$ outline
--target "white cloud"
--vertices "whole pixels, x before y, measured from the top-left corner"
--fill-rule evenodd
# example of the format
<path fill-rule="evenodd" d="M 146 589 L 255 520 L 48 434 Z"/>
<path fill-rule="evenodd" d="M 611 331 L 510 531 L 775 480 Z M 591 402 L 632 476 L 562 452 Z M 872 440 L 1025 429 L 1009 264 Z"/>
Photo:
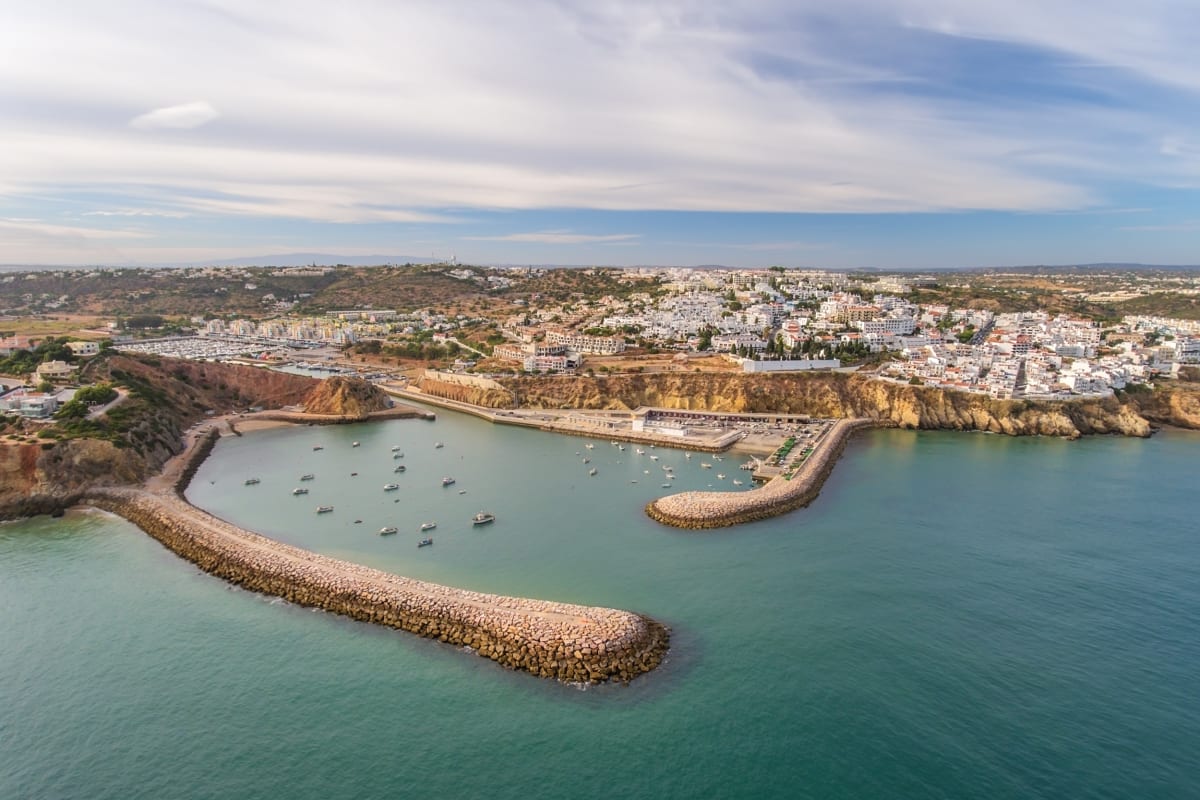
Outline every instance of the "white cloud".
<path fill-rule="evenodd" d="M 627 242 L 639 238 L 638 234 L 607 234 L 599 235 L 579 234 L 568 231 L 544 231 L 540 232 L 515 233 L 498 236 L 468 236 L 463 238 L 467 240 L 482 241 L 496 241 L 550 244 L 577 244 L 614 243 Z"/>
<path fill-rule="evenodd" d="M 181 212 L 164 211 L 143 209 L 116 209 L 114 210 L 96 210 L 83 213 L 83 216 L 122 217 L 179 218 L 183 218 L 188 215 Z"/>
<path fill-rule="evenodd" d="M 125 230 L 113 230 L 53 224 L 35 220 L 15 218 L 0 218 L 0 229 L 20 233 L 51 237 L 61 237 L 100 240 L 141 239 L 150 236 L 144 232 Z"/>

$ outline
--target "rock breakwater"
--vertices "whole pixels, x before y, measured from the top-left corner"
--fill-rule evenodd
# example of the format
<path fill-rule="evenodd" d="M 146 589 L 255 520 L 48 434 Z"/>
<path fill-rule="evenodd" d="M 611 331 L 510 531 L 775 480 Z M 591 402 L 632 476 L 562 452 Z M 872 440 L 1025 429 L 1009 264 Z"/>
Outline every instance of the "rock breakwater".
<path fill-rule="evenodd" d="M 685 492 L 664 497 L 649 503 L 645 509 L 648 516 L 663 524 L 686 529 L 707 529 L 725 527 L 777 516 L 808 504 L 815 498 L 852 432 L 873 425 L 870 420 L 854 419 L 836 422 L 804 464 L 790 479 L 782 476 L 774 478 L 760 488 L 744 492 Z"/>
<path fill-rule="evenodd" d="M 91 490 L 84 501 L 130 520 L 171 550 L 206 571 L 242 587 L 361 620 L 405 630 L 429 638 L 466 647 L 509 668 L 572 683 L 626 682 L 657 667 L 669 647 L 668 628 L 648 617 L 619 610 L 492 595 L 451 588 L 395 575 L 297 548 L 244 530 L 198 509 L 177 497 L 130 488 L 109 488 Z"/>

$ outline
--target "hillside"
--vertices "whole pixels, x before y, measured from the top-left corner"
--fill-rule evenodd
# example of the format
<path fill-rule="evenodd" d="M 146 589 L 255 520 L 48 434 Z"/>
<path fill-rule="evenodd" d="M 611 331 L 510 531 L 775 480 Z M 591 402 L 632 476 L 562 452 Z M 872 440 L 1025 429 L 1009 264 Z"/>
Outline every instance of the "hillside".
<path fill-rule="evenodd" d="M 824 417 L 866 417 L 887 425 L 917 429 L 977 430 L 1016 435 L 1047 435 L 1073 437 L 1090 434 L 1150 435 L 1154 425 L 1173 425 L 1200 429 L 1200 393 L 1182 386 L 1116 398 L 1064 402 L 1006 401 L 979 395 L 874 380 L 863 376 L 825 373 L 808 375 L 794 374 L 769 376 L 711 373 L 674 373 L 601 377 L 536 377 L 499 379 L 505 391 L 422 382 L 422 388 L 436 394 L 492 407 L 631 409 L 642 406 L 749 413 L 789 412 Z"/>

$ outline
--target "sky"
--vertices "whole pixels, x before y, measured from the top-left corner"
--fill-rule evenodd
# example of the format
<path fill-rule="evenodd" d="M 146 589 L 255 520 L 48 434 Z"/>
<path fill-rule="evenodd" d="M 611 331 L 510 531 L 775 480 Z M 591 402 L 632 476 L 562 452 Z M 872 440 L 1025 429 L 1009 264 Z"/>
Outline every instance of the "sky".
<path fill-rule="evenodd" d="M 105 2 L 0 2 L 0 264 L 175 264 L 298 252 L 450 259 L 466 263 L 928 268 L 1105 262 L 1200 264 L 1200 5 L 1190 0 L 897 0 L 495 1 L 109 0 Z"/>

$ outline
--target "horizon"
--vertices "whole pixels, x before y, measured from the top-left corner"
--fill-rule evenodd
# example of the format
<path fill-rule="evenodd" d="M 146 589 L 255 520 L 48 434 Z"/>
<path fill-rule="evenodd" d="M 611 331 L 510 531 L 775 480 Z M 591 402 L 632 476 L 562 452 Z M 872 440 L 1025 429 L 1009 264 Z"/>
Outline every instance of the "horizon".
<path fill-rule="evenodd" d="M 777 265 L 836 270 L 935 271 L 1026 265 L 1159 264 L 1186 269 L 1198 259 L 1200 164 L 1200 71 L 1192 57 L 1192 13 L 1166 0 L 1139 7 L 1022 3 L 863 0 L 838 6 L 768 0 L 743 9 L 705 0 L 681 9 L 620 2 L 601 10 L 567 1 L 457 7 L 418 2 L 400 8 L 300 6 L 249 9 L 221 0 L 182 7 L 125 0 L 100 8 L 84 3 L 14 7 L 6 20 L 11 42 L 0 65 L 0 261 L 29 267 L 160 266 L 261 258 L 246 253 L 336 253 L 348 258 L 391 252 L 475 264 L 591 266 L 718 265 L 741 269 Z M 212 58 L 211 43 L 226 45 L 221 59 Z"/>

